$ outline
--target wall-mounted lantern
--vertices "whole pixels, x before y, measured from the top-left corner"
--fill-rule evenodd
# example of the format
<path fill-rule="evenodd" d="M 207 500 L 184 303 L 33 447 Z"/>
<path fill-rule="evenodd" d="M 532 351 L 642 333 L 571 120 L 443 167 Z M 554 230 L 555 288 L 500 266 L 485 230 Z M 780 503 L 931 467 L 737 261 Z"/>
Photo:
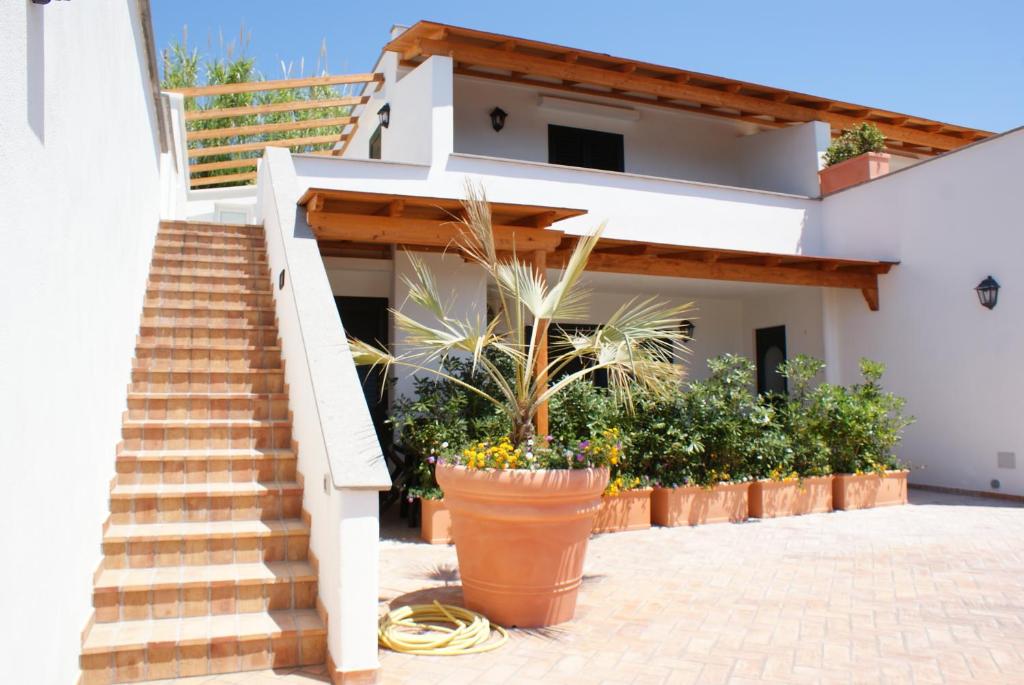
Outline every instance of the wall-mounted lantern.
<path fill-rule="evenodd" d="M 380 125 L 384 128 L 388 128 L 390 121 L 390 113 L 391 109 L 389 103 L 385 103 L 377 112 L 379 119 Z"/>
<path fill-rule="evenodd" d="M 508 113 L 503 110 L 499 107 L 495 107 L 490 113 L 491 122 L 493 128 L 496 132 L 500 132 L 504 127 Z"/>
<path fill-rule="evenodd" d="M 981 305 L 991 310 L 997 305 L 998 293 L 1000 286 L 996 280 L 989 274 L 975 289 Z"/>
<path fill-rule="evenodd" d="M 683 342 L 688 342 L 692 341 L 695 330 L 695 325 L 691 320 L 687 319 L 680 322 L 679 329 L 683 338 Z"/>

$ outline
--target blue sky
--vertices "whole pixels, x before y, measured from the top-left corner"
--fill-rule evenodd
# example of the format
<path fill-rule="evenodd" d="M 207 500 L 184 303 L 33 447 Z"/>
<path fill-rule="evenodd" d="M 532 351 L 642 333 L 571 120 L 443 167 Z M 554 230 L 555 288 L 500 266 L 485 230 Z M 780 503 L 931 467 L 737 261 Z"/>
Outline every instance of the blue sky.
<path fill-rule="evenodd" d="M 391 0 L 364 3 L 321 0 L 152 0 L 157 43 L 162 49 L 188 26 L 190 46 L 218 55 L 222 43 L 236 42 L 243 24 L 249 37 L 247 52 L 267 78 L 281 78 L 281 62 L 291 63 L 294 77 L 304 57 L 306 75 L 313 74 L 322 43 L 326 41 L 329 70 L 335 74 L 371 69 L 393 23 L 410 24 L 423 18 L 720 75 L 994 131 L 1004 131 L 1024 124 L 1024 3 L 1019 0 L 861 0 L 855 3 L 826 0 L 781 0 L 773 2 L 738 0 L 677 0 L 669 2 L 486 0 L 428 3 Z"/>

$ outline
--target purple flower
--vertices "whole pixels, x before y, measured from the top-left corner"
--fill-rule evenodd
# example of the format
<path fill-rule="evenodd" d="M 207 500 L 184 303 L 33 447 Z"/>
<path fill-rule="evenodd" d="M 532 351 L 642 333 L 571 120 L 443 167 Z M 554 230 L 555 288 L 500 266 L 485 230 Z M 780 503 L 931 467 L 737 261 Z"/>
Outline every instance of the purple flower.
<path fill-rule="evenodd" d="M 582 449 L 587 449 L 590 445 L 590 441 L 588 440 L 583 440 L 585 441 L 581 441 L 579 447 Z"/>
<path fill-rule="evenodd" d="M 546 435 L 545 438 L 546 441 L 549 442 L 553 441 L 553 436 L 551 435 Z"/>
<path fill-rule="evenodd" d="M 432 455 L 428 457 L 427 461 L 431 464 L 435 464 L 436 460 L 435 456 Z"/>
<path fill-rule="evenodd" d="M 576 458 L 578 462 L 583 462 L 585 457 L 584 456 L 582 453 L 580 453 L 576 455 Z"/>

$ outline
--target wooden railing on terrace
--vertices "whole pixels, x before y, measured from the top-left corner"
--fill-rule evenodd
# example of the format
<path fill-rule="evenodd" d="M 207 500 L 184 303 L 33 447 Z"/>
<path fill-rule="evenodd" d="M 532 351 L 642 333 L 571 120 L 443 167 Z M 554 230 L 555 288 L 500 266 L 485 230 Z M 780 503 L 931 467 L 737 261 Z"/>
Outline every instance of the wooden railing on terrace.
<path fill-rule="evenodd" d="M 255 179 L 257 162 L 266 146 L 287 147 L 293 151 L 331 154 L 336 144 L 350 138 L 358 125 L 357 118 L 351 116 L 353 107 L 368 102 L 369 95 L 352 96 L 347 88 L 359 83 L 378 84 L 384 79 L 381 73 L 366 73 L 178 88 L 166 90 L 185 97 L 185 119 L 191 188 L 248 184 Z"/>

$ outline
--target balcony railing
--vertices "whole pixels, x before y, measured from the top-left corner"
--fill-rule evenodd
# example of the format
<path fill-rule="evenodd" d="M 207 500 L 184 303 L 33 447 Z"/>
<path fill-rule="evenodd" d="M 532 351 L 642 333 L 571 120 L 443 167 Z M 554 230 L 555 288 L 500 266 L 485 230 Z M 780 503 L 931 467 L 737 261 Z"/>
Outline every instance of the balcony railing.
<path fill-rule="evenodd" d="M 351 116 L 353 107 L 368 102 L 368 95 L 352 95 L 350 89 L 357 84 L 376 84 L 382 82 L 383 74 L 367 73 L 224 84 L 171 89 L 166 92 L 181 94 L 185 101 L 185 135 L 191 188 L 242 185 L 254 182 L 258 160 L 266 146 L 286 147 L 295 152 L 330 154 L 337 143 L 344 141 L 354 133 L 358 120 Z"/>

